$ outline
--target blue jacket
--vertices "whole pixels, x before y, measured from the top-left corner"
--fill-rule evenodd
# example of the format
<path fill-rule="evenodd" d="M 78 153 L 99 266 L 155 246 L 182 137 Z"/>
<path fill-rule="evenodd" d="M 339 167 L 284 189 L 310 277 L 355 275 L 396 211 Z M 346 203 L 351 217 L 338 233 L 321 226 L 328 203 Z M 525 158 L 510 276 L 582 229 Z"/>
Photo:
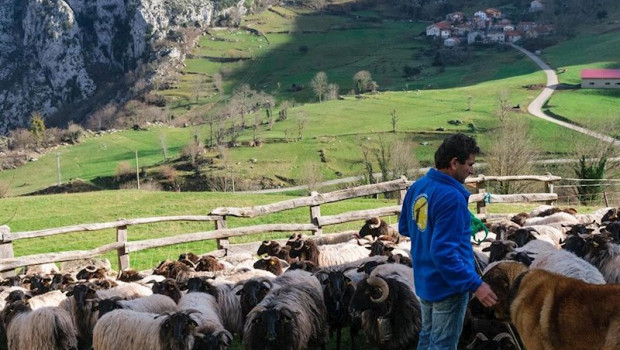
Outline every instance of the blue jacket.
<path fill-rule="evenodd" d="M 469 192 L 456 179 L 435 169 L 431 169 L 425 176 L 418 180 L 409 188 L 405 197 L 399 222 L 399 234 L 411 237 L 411 252 L 416 293 L 420 298 L 433 302 L 439 301 L 456 294 L 468 291 L 474 292 L 483 282 L 475 270 L 473 252 L 470 240 L 471 231 L 470 227 L 471 221 L 468 205 Z"/>

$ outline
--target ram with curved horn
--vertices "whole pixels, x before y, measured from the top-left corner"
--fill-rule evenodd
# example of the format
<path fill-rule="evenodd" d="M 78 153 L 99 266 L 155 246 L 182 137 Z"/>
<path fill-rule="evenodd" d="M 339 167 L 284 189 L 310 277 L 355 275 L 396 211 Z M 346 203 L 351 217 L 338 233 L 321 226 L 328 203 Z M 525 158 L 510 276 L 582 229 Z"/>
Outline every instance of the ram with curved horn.
<path fill-rule="evenodd" d="M 266 254 L 270 256 L 274 256 L 286 261 L 290 264 L 296 260 L 290 257 L 289 253 L 290 253 L 291 246 L 286 245 L 282 247 L 279 242 L 272 240 L 270 241 L 264 240 L 257 250 L 257 256 L 262 256 Z"/>
<path fill-rule="evenodd" d="M 353 317 L 362 316 L 362 329 L 371 343 L 381 349 L 396 349 L 413 348 L 417 345 L 421 324 L 421 307 L 419 301 L 414 292 L 413 283 L 409 280 L 403 278 L 397 274 L 373 274 L 369 278 L 360 281 L 350 303 L 349 311 Z"/>

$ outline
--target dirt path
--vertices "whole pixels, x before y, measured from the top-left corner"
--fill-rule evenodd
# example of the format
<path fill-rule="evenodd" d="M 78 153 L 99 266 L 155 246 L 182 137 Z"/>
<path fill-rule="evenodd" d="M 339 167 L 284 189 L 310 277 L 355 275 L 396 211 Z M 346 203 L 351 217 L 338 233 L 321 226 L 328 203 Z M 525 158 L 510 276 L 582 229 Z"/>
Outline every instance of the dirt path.
<path fill-rule="evenodd" d="M 556 124 L 599 139 L 606 142 L 613 143 L 617 146 L 620 146 L 616 141 L 617 140 L 609 136 L 553 118 L 547 115 L 542 111 L 542 107 L 547 100 L 551 97 L 558 85 L 559 81 L 554 69 L 550 67 L 537 56 L 531 52 L 523 48 L 512 43 L 509 43 L 510 46 L 522 52 L 538 65 L 545 73 L 547 77 L 547 85 L 536 99 L 528 105 L 528 111 L 529 113 L 537 117 Z"/>

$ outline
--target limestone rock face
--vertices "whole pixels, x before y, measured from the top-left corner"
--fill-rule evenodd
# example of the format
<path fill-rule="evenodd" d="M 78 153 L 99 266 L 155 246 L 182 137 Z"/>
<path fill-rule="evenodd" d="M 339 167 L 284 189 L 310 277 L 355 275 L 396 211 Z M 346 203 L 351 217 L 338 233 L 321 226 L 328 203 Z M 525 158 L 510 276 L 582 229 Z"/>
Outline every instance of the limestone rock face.
<path fill-rule="evenodd" d="M 220 9 L 219 1 L 188 0 L 1 0 L 0 5 L 0 133 L 6 133 L 9 129 L 27 125 L 32 112 L 40 112 L 44 116 L 48 116 L 68 104 L 82 101 L 92 96 L 97 90 L 100 77 L 109 72 L 115 72 L 119 75 L 136 67 L 139 62 L 149 62 L 155 57 L 167 57 L 178 60 L 184 60 L 183 55 L 169 55 L 176 50 L 172 47 L 152 46 L 159 40 L 166 37 L 170 31 L 184 27 L 206 27 L 212 24 L 213 17 L 230 9 Z M 242 0 L 236 5 L 240 13 L 244 13 Z"/>

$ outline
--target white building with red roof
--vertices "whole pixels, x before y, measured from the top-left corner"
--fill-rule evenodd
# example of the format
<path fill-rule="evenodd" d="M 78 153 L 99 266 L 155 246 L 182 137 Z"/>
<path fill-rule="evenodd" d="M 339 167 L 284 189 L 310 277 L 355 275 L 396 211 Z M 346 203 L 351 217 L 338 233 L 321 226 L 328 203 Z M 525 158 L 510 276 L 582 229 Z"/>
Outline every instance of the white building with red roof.
<path fill-rule="evenodd" d="M 620 89 L 620 69 L 583 69 L 581 72 L 581 88 L 593 88 L 616 89 Z"/>
<path fill-rule="evenodd" d="M 451 27 L 451 23 L 446 21 L 441 21 L 428 26 L 426 29 L 426 34 L 427 36 L 431 36 L 440 37 L 444 39 L 450 37 Z"/>

